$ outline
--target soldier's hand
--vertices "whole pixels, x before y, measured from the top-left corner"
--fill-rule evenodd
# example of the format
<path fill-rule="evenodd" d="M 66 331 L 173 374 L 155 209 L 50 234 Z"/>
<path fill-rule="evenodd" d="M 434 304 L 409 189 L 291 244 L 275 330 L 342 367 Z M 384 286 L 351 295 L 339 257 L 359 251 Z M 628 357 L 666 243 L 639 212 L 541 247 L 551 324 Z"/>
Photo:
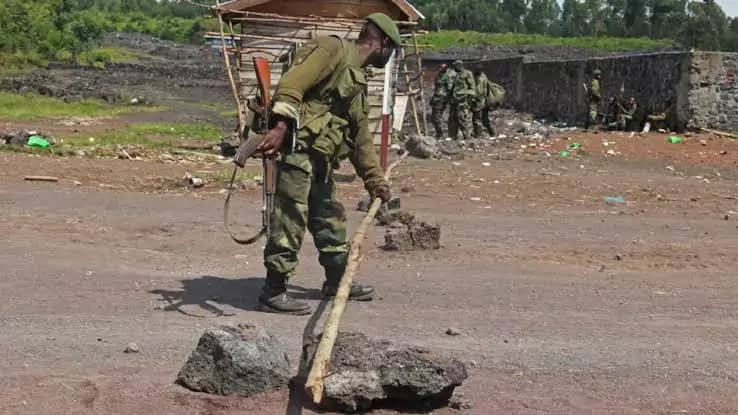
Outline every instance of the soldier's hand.
<path fill-rule="evenodd" d="M 379 184 L 372 189 L 372 197 L 381 199 L 383 203 L 387 203 L 391 198 L 391 192 L 390 187 L 386 184 Z"/>
<path fill-rule="evenodd" d="M 258 148 L 258 149 L 263 151 L 265 155 L 270 156 L 276 154 L 281 148 L 287 133 L 288 127 L 286 123 L 282 121 L 278 121 L 275 126 L 267 132 Z"/>

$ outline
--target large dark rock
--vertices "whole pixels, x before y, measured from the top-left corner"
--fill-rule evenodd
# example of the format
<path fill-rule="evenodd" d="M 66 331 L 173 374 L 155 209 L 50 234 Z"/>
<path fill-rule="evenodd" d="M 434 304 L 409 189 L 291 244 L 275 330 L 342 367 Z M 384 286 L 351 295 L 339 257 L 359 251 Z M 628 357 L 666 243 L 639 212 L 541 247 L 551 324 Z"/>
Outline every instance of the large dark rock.
<path fill-rule="evenodd" d="M 323 405 L 325 409 L 346 412 L 355 412 L 384 407 L 420 409 L 441 407 L 447 405 L 455 390 L 467 377 L 466 367 L 462 362 L 415 347 L 397 347 L 386 341 L 374 341 L 359 333 L 342 332 L 338 335 L 328 370 L 329 376 L 324 379 L 324 394 Z M 319 338 L 306 345 L 307 356 L 311 357 L 317 347 Z"/>
<path fill-rule="evenodd" d="M 195 350 L 177 376 L 177 383 L 191 390 L 211 394 L 249 396 L 286 387 L 290 377 L 290 364 L 284 348 L 281 342 L 262 328 L 252 325 L 221 325 L 207 330 L 201 337 Z"/>

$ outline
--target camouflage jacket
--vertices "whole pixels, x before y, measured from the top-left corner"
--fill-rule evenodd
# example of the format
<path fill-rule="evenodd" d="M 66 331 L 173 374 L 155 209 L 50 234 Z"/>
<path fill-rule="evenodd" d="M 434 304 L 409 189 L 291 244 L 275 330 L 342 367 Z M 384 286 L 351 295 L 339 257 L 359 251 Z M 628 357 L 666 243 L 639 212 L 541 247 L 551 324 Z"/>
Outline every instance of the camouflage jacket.
<path fill-rule="evenodd" d="M 273 112 L 296 121 L 298 128 L 297 138 L 299 143 L 325 156 L 327 160 L 335 165 L 340 159 L 349 158 L 368 189 L 385 182 L 374 147 L 373 138 L 368 126 L 369 108 L 365 70 L 360 66 L 358 50 L 355 43 L 331 36 L 321 36 L 312 40 L 297 51 L 294 64 L 280 79 L 274 98 Z"/>
<path fill-rule="evenodd" d="M 457 75 L 454 82 L 452 97 L 454 102 L 458 103 L 462 103 L 464 102 L 472 104 L 476 99 L 477 95 L 474 76 L 472 72 L 466 69 L 462 69 Z"/>
<path fill-rule="evenodd" d="M 439 72 L 435 80 L 433 100 L 436 101 L 446 101 L 449 97 L 451 93 L 453 86 L 452 81 L 453 83 L 452 77 L 449 72 L 453 71 L 450 69 L 448 69 L 444 72 Z"/>
<path fill-rule="evenodd" d="M 596 79 L 592 79 L 589 90 L 589 100 L 593 102 L 599 102 L 601 99 L 601 93 L 600 82 L 599 80 L 595 78 Z"/>

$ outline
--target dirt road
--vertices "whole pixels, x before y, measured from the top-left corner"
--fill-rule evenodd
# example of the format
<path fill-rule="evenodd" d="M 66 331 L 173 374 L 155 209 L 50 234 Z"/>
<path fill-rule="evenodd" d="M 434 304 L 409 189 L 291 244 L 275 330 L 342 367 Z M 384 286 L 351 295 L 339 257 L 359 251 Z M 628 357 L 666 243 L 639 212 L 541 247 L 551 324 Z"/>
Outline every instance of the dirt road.
<path fill-rule="evenodd" d="M 620 155 L 605 157 L 600 136 L 575 138 L 594 150 L 584 157 L 569 159 L 523 157 L 510 161 L 491 161 L 482 153 L 457 163 L 411 160 L 400 168 L 393 186 L 407 207 L 424 219 L 442 224 L 442 250 L 393 255 L 379 251 L 383 228 L 372 229 L 360 278 L 375 284 L 382 298 L 372 303 L 350 305 L 342 327 L 452 354 L 469 363 L 471 377 L 460 391 L 473 405 L 468 414 L 733 414 L 738 412 L 737 307 L 738 179 L 733 162 L 699 162 L 680 156 L 641 157 L 617 146 Z M 257 292 L 262 284 L 261 247 L 240 248 L 227 239 L 221 225 L 222 195 L 187 191 L 152 195 L 148 186 L 121 191 L 99 186 L 133 174 L 180 178 L 183 171 L 162 164 L 121 160 L 57 160 L 0 152 L 0 410 L 1 414 L 278 414 L 313 413 L 287 407 L 287 392 L 252 399 L 220 398 L 187 392 L 171 383 L 205 327 L 227 321 L 262 323 L 286 342 L 296 362 L 306 318 L 267 315 L 254 311 Z M 311 241 L 306 242 L 300 274 L 292 283 L 295 294 L 316 304 L 322 276 Z M 258 191 L 239 193 L 239 205 L 256 222 Z M 359 183 L 341 185 L 341 197 L 351 209 L 361 192 Z M 58 184 L 23 183 L 25 174 L 51 174 L 65 178 Z M 738 153 L 738 143 L 720 140 L 714 152 Z M 704 146 L 694 141 L 674 151 L 692 154 Z M 129 341 L 140 345 L 140 354 L 122 353 Z M 627 203 L 607 205 L 602 198 L 621 195 Z M 95 180 L 70 181 L 93 168 Z M 443 334 L 451 326 L 463 333 L 455 338 Z M 355 225 L 361 214 L 353 211 L 350 218 Z M 651 148 L 647 140 L 634 148 Z"/>

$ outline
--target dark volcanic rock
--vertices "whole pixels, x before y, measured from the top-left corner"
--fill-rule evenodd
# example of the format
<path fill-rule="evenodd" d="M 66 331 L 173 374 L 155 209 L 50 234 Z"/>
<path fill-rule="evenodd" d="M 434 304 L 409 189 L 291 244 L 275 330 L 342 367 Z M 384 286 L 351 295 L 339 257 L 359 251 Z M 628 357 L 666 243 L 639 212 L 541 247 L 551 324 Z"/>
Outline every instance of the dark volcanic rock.
<path fill-rule="evenodd" d="M 263 328 L 252 325 L 223 325 L 206 330 L 200 339 L 197 347 L 177 376 L 177 383 L 194 391 L 223 395 L 251 396 L 258 393 L 272 391 L 286 386 L 290 377 L 290 368 L 289 361 L 282 343 L 275 337 L 266 332 Z"/>
<path fill-rule="evenodd" d="M 323 403 L 326 409 L 347 412 L 367 411 L 373 408 L 389 407 L 398 408 L 433 408 L 447 405 L 455 390 L 468 377 L 465 365 L 460 361 L 438 355 L 429 351 L 414 347 L 397 347 L 386 341 L 374 341 L 359 333 L 346 333 L 338 334 L 328 372 L 331 374 L 324 380 L 325 392 Z M 305 347 L 310 357 L 317 346 L 318 338 Z"/>
<path fill-rule="evenodd" d="M 424 222 L 412 222 L 404 228 L 398 229 L 390 229 L 386 232 L 384 250 L 393 251 L 425 250 L 440 249 L 440 243 L 441 231 L 439 226 L 435 226 Z"/>
<path fill-rule="evenodd" d="M 438 153 L 438 145 L 436 139 L 429 136 L 411 135 L 405 143 L 405 147 L 410 156 L 423 159 L 431 158 Z"/>

